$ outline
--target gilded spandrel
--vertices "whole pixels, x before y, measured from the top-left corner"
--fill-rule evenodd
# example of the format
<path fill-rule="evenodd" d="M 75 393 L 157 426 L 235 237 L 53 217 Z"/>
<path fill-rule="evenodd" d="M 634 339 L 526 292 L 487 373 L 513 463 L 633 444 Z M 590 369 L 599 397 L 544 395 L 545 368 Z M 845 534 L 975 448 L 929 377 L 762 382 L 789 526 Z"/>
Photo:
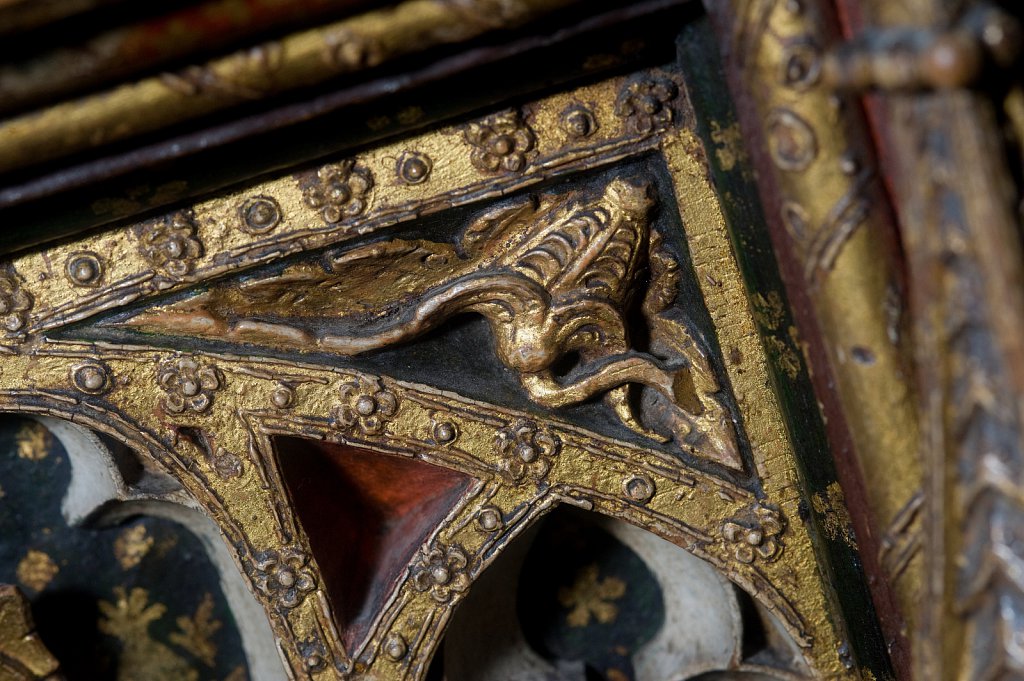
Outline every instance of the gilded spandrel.
<path fill-rule="evenodd" d="M 557 503 L 567 503 L 626 518 L 689 549 L 750 591 L 803 652 L 801 665 L 827 676 L 843 675 L 824 586 L 816 574 L 792 570 L 814 555 L 792 480 L 795 463 L 766 378 L 768 369 L 695 136 L 678 125 L 688 105 L 675 75 L 661 71 L 616 79 L 522 106 L 513 120 L 531 129 L 529 143 L 485 117 L 489 138 L 468 127 L 444 129 L 279 179 L 59 247 L 45 256 L 50 262 L 109 252 L 82 277 L 102 270 L 103 284 L 87 287 L 73 276 L 33 278 L 41 253 L 14 258 L 8 269 L 34 302 L 23 331 L 9 340 L 10 362 L 0 380 L 31 376 L 31 386 L 6 383 L 8 406 L 35 394 L 48 414 L 66 415 L 71 405 L 46 396 L 67 395 L 80 422 L 125 438 L 182 485 L 224 530 L 249 587 L 265 608 L 293 672 L 322 679 L 370 673 L 385 678 L 423 675 L 454 608 L 500 549 Z M 327 566 L 334 560 L 310 544 L 303 522 L 279 502 L 293 497 L 282 477 L 280 436 L 318 439 L 374 457 L 403 455 L 475 480 L 434 520 L 421 548 L 396 549 L 410 561 L 379 610 L 358 614 L 358 629 Z M 359 360 L 379 348 L 414 349 L 421 336 L 443 334 L 448 318 L 468 314 L 485 320 L 488 330 L 479 359 L 510 370 L 529 412 L 463 398 L 449 391 L 319 363 L 328 355 Z M 389 223 L 417 226 L 409 205 L 439 206 L 467 203 L 465 225 L 446 237 L 363 239 Z M 619 426 L 618 437 L 596 434 L 565 409 L 596 397 Z M 565 134 L 565 111 L 579 111 L 583 97 L 601 102 L 587 111 L 588 135 Z M 538 183 L 587 168 L 602 172 L 576 189 L 549 189 Z M 431 162 L 409 181 L 391 150 Z M 653 151 L 664 160 L 621 167 L 621 158 Z M 518 198 L 488 200 L 501 185 L 521 189 Z M 518 150 L 523 158 L 503 164 L 499 156 Z M 388 535 L 398 548 L 416 537 Z M 676 187 L 654 181 L 667 172 Z M 363 475 L 346 462 L 344 476 Z M 646 319 L 643 335 L 629 327 Z M 299 250 L 312 257 L 281 259 Z"/>

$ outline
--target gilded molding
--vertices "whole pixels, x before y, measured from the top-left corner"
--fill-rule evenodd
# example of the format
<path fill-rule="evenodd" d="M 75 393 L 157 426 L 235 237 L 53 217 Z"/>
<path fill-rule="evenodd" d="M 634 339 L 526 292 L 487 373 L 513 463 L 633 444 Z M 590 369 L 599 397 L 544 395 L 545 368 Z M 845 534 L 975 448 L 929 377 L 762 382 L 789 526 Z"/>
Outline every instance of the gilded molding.
<path fill-rule="evenodd" d="M 322 672 L 363 659 L 387 677 L 394 657 L 370 655 L 394 632 L 417 644 L 402 661 L 411 666 L 429 657 L 461 586 L 462 569 L 471 581 L 486 564 L 473 558 L 494 541 L 506 542 L 562 497 L 633 521 L 686 546 L 752 590 L 823 669 L 831 669 L 829 639 L 818 623 L 827 622 L 815 572 L 793 572 L 786 560 L 792 551 L 794 560 L 810 551 L 809 537 L 801 527 L 787 528 L 786 550 L 774 563 L 748 564 L 718 538 L 724 523 L 744 515 L 754 496 L 727 482 L 682 466 L 674 457 L 602 437 L 547 419 L 532 418 L 385 378 L 267 359 L 251 360 L 228 356 L 198 356 L 204 366 L 216 365 L 234 389 L 232 400 L 215 399 L 200 420 L 194 412 L 155 412 L 146 398 L 145 378 L 168 353 L 139 348 L 56 343 L 37 356 L 15 355 L 0 378 L 0 408 L 67 417 L 127 440 L 137 451 L 144 451 L 181 482 L 223 529 L 254 589 L 267 608 L 295 670 L 307 669 L 310 636 L 318 636 Z M 392 455 L 410 456 L 463 471 L 487 483 L 464 500 L 424 554 L 424 565 L 448 570 L 452 581 L 434 575 L 407 582 L 392 609 L 378 615 L 368 639 L 355 650 L 348 650 L 330 634 L 331 611 L 324 609 L 317 566 L 293 517 L 279 514 L 277 500 L 285 497 L 270 438 L 285 434 L 342 442 Z M 328 409 L 342 385 L 378 385 L 395 396 L 406 411 L 384 431 L 337 430 Z M 506 456 L 497 445 L 504 431 L 532 421 L 551 435 L 526 441 L 544 447 L 559 442 L 542 486 L 506 484 Z M 72 404 L 60 396 L 68 389 L 68 367 L 94 356 L 124 379 L 100 399 L 88 395 Z M 216 454 L 208 456 L 205 443 L 184 436 L 183 428 L 213 430 L 223 451 L 244 451 L 253 462 L 222 476 Z M 439 403 L 460 434 L 456 446 L 435 447 L 431 425 Z M 284 376 L 296 385 L 296 403 L 285 418 L 266 405 Z M 32 381 L 4 378 L 21 373 L 20 366 L 32 367 Z M 385 631 L 387 622 L 404 622 L 402 631 Z M 438 546 L 443 558 L 430 558 Z M 447 550 L 458 545 L 459 556 Z"/>
<path fill-rule="evenodd" d="M 471 161 L 473 146 L 464 139 L 464 127 L 456 126 L 371 149 L 355 157 L 327 163 L 314 169 L 261 182 L 235 193 L 198 201 L 187 207 L 132 226 L 133 241 L 104 234 L 46 248 L 46 257 L 37 251 L 16 260 L 15 270 L 0 274 L 0 310 L 5 297 L 17 315 L 0 318 L 5 324 L 22 323 L 14 335 L 53 328 L 162 292 L 174 292 L 198 281 L 276 260 L 289 254 L 336 244 L 448 208 L 497 197 L 540 182 L 588 168 L 602 167 L 656 145 L 656 136 L 627 131 L 613 104 L 626 79 L 614 79 L 527 104 L 523 116 L 546 130 L 559 130 L 562 111 L 587 100 L 600 103 L 591 109 L 596 128 L 589 136 L 546 135 L 536 139 L 531 163 L 522 171 L 481 172 Z M 309 206 L 307 187 L 318 184 L 320 171 L 335 178 L 339 166 L 348 167 L 348 178 L 362 167 L 368 175 L 358 183 L 370 193 L 362 193 L 364 205 L 333 223 L 325 219 L 322 206 Z M 104 255 L 103 286 L 80 287 L 53 267 L 84 251 Z M 433 167 L 445 167 L 445 174 L 431 173 L 427 181 L 415 183 L 381 179 L 394 176 L 396 160 L 408 152 L 428 156 Z M 18 275 L 22 264 L 44 275 L 26 286 Z M 352 186 L 336 187 L 351 197 Z M 271 197 L 274 205 L 260 201 Z"/>
<path fill-rule="evenodd" d="M 378 10 L 289 36 L 172 73 L 152 77 L 0 122 L 0 172 L 88 149 L 194 119 L 254 99 L 264 98 L 320 83 L 343 74 L 357 72 L 431 47 L 463 42 L 497 28 L 513 28 L 571 4 L 577 0 L 518 0 L 512 3 L 489 0 L 407 0 L 396 7 Z"/>
<path fill-rule="evenodd" d="M 803 281 L 786 283 L 808 290 L 826 346 L 843 413 L 847 420 L 877 534 L 885 531 L 922 486 L 923 478 L 918 447 L 918 425 L 912 383 L 906 380 L 913 370 L 902 332 L 901 279 L 896 258 L 896 236 L 857 107 L 822 84 L 823 39 L 833 34 L 825 2 L 799 1 L 770 3 L 757 0 L 735 0 L 712 12 L 730 46 L 736 78 L 734 95 L 755 113 L 742 122 L 756 126 L 764 148 L 765 163 L 766 209 L 774 214 L 788 235 L 787 245 L 802 269 Z M 921 557 L 889 575 L 904 615 L 912 617 L 921 596 Z M 921 528 L 915 520 L 902 531 L 919 534 Z"/>

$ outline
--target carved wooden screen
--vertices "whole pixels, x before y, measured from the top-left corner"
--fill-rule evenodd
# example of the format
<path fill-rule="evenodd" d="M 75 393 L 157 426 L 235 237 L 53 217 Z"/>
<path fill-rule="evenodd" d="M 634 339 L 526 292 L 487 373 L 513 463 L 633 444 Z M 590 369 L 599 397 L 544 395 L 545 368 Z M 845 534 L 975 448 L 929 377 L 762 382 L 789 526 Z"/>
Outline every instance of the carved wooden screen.
<path fill-rule="evenodd" d="M 820 3 L 790 2 L 710 5 L 720 41 L 698 6 L 674 15 L 675 48 L 620 45 L 620 57 L 524 95 L 486 97 L 425 126 L 413 106 L 395 114 L 407 129 L 351 140 L 296 166 L 291 149 L 266 149 L 242 181 L 143 214 L 142 205 L 100 206 L 127 219 L 7 255 L 0 264 L 0 410 L 37 418 L 61 441 L 73 468 L 63 513 L 71 520 L 157 515 L 184 524 L 203 541 L 222 582 L 252 679 L 530 679 L 837 678 L 884 679 L 907 670 L 907 646 L 897 611 L 912 612 L 921 575 L 917 435 L 903 346 L 902 292 L 894 230 L 860 114 L 821 84 L 821 43 L 833 28 Z M 654 617 L 604 661 L 572 659 L 578 639 L 544 639 L 530 623 L 534 606 L 547 598 L 571 629 L 608 624 L 631 607 Z M 574 559 L 566 532 L 613 538 L 658 597 L 584 564 L 565 585 L 551 575 Z M 369 23 L 334 51 L 330 69 L 350 70 L 389 59 L 388 23 Z M 57 664 L 32 638 L 5 639 L 0 625 L 0 660 L 27 678 L 44 678 Z M 30 626 L 16 594 L 3 592 L 0 622 L 21 633 Z M 145 625 L 159 615 L 122 589 L 106 614 L 134 612 Z M 718 52 L 723 51 L 741 119 L 754 139 L 740 132 Z M 851 521 L 843 487 L 871 509 Z M 488 4 L 435 2 L 446 11 Z M 780 233 L 792 251 L 777 257 Z"/>

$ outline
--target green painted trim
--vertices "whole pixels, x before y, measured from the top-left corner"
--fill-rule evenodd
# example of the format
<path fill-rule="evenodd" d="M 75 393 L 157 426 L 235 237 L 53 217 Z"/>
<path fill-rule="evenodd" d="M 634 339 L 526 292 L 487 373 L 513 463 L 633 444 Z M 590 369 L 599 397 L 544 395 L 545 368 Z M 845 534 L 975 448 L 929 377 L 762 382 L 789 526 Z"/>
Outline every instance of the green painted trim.
<path fill-rule="evenodd" d="M 827 487 L 838 479 L 823 420 L 803 356 L 788 332 L 794 324 L 749 163 L 739 159 L 724 168 L 721 157 L 711 152 L 709 160 L 712 179 L 722 199 L 728 229 L 749 295 L 778 295 L 780 313 L 769 321 L 762 310 L 756 310 L 759 330 L 770 362 L 773 380 L 796 456 L 804 497 L 801 507 L 808 522 L 824 578 L 828 583 L 838 631 L 846 630 L 850 645 L 848 651 L 839 650 L 850 668 L 870 671 L 876 679 L 893 679 L 894 673 L 884 637 L 857 549 L 839 538 L 832 539 L 823 531 L 824 519 L 810 503 L 814 494 L 827 495 Z M 702 17 L 688 24 L 677 39 L 678 57 L 697 116 L 697 129 L 707 149 L 716 149 L 713 131 L 736 129 L 736 114 L 724 84 L 728 81 L 718 58 L 719 47 L 707 17 Z"/>

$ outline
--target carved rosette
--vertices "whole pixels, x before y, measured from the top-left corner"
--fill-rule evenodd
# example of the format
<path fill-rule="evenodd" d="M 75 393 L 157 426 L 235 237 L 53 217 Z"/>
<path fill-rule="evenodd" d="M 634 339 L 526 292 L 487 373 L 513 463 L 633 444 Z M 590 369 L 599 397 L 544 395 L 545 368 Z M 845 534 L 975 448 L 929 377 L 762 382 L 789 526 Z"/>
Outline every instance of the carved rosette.
<path fill-rule="evenodd" d="M 28 313 L 33 304 L 33 297 L 21 287 L 21 283 L 15 274 L 11 273 L 0 274 L 0 319 L 2 319 L 3 330 L 7 336 L 20 334 L 28 323 Z"/>
<path fill-rule="evenodd" d="M 431 597 L 439 603 L 446 604 L 468 589 L 470 582 L 468 571 L 469 560 L 464 550 L 458 545 L 446 546 L 437 543 L 433 548 L 422 547 L 412 570 L 412 582 L 415 589 L 420 592 L 430 592 Z"/>
<path fill-rule="evenodd" d="M 307 594 L 314 590 L 317 581 L 308 567 L 309 558 L 304 552 L 292 547 L 288 547 L 278 550 L 269 550 L 260 554 L 254 562 L 252 580 L 256 589 L 265 596 L 273 600 L 281 607 L 291 609 L 299 605 Z"/>
<path fill-rule="evenodd" d="M 357 429 L 365 435 L 377 435 L 383 432 L 385 424 L 390 417 L 394 416 L 398 409 L 398 400 L 394 393 L 383 387 L 379 379 L 357 379 L 343 384 L 340 389 L 341 403 L 334 407 L 331 414 L 331 423 L 336 429 Z"/>
<path fill-rule="evenodd" d="M 223 386 L 223 376 L 216 367 L 204 366 L 197 357 L 179 357 L 162 361 L 158 369 L 158 385 L 166 392 L 162 404 L 165 410 L 173 414 L 179 414 L 189 411 L 201 413 L 207 410 L 213 402 L 213 393 Z"/>
<path fill-rule="evenodd" d="M 561 447 L 561 441 L 557 435 L 531 421 L 519 420 L 511 426 L 498 431 L 496 439 L 498 448 L 502 455 L 499 466 L 502 473 L 513 482 L 520 482 L 527 478 L 538 482 L 544 478 L 550 470 L 553 458 L 558 455 Z"/>
<path fill-rule="evenodd" d="M 624 119 L 628 128 L 634 133 L 645 134 L 667 127 L 673 121 L 674 115 L 671 103 L 678 95 L 678 88 L 674 82 L 664 78 L 646 78 L 630 83 L 623 88 L 616 101 L 615 108 L 616 114 Z"/>
<path fill-rule="evenodd" d="M 737 516 L 725 522 L 722 527 L 722 541 L 727 550 L 731 550 L 736 560 L 744 564 L 751 564 L 758 558 L 768 562 L 774 561 L 781 555 L 783 548 L 781 537 L 785 527 L 785 522 L 779 510 L 773 507 L 759 503 L 753 505 Z"/>
<path fill-rule="evenodd" d="M 464 132 L 464 138 L 472 146 L 471 161 L 476 168 L 486 172 L 496 172 L 500 170 L 515 172 L 523 170 L 527 164 L 527 153 L 533 150 L 536 140 L 534 133 L 522 118 L 518 111 L 508 111 L 468 125 Z"/>
<path fill-rule="evenodd" d="M 374 180 L 370 170 L 350 159 L 337 163 L 325 165 L 318 170 L 314 181 L 304 188 L 305 201 L 310 207 L 319 210 L 324 220 L 331 224 L 359 215 L 365 211 L 369 201 L 369 195 L 374 186 Z"/>
<path fill-rule="evenodd" d="M 139 236 L 139 251 L 148 264 L 155 269 L 173 278 L 180 278 L 189 274 L 193 269 L 197 260 L 203 253 L 203 246 L 196 236 L 196 226 L 191 216 L 183 211 L 172 215 L 145 223 Z"/>

